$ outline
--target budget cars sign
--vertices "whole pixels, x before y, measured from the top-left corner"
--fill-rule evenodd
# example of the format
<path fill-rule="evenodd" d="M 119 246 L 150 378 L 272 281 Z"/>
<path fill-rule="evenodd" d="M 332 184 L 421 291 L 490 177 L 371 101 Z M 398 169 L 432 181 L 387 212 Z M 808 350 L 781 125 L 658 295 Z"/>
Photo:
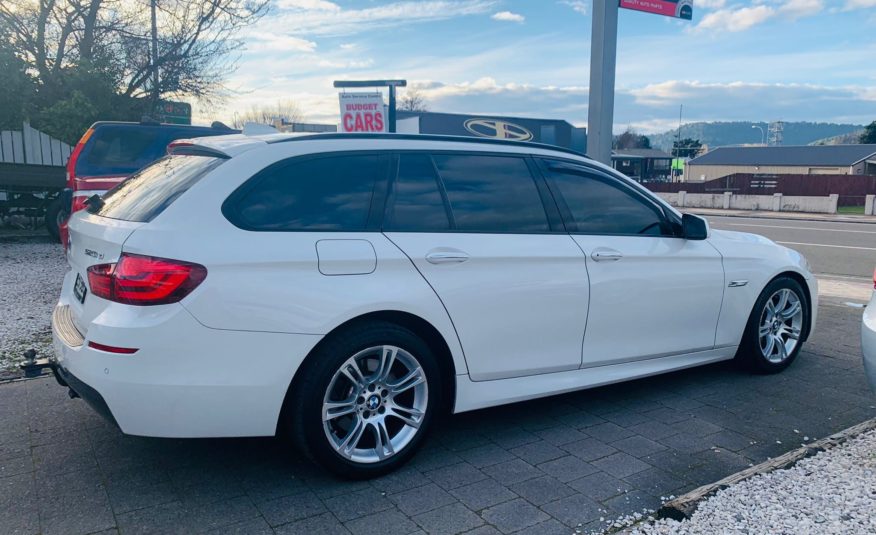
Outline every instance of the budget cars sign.
<path fill-rule="evenodd" d="M 623 8 L 690 20 L 692 19 L 693 0 L 620 0 L 619 6 Z"/>
<path fill-rule="evenodd" d="M 382 94 L 378 93 L 343 93 L 339 94 L 341 121 L 341 132 L 386 132 L 386 126 L 385 111 Z"/>

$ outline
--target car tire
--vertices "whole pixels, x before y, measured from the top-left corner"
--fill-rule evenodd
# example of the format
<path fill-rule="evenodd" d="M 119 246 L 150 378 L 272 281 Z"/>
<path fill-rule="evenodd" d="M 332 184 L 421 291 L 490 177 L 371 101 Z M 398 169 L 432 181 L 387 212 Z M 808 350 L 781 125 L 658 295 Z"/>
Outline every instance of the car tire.
<path fill-rule="evenodd" d="M 50 236 L 56 241 L 60 241 L 60 224 L 67 216 L 66 212 L 61 205 L 60 199 L 56 198 L 47 206 L 44 218 L 46 228 Z"/>
<path fill-rule="evenodd" d="M 351 479 L 367 479 L 393 471 L 408 461 L 422 443 L 436 415 L 442 408 L 442 375 L 433 351 L 420 337 L 406 328 L 392 323 L 379 321 L 357 325 L 322 341 L 309 355 L 291 388 L 285 418 L 293 439 L 309 458 L 339 476 Z M 384 370 L 384 363 L 389 363 L 389 369 Z"/>
<path fill-rule="evenodd" d="M 798 281 L 784 275 L 771 281 L 760 294 L 752 310 L 735 360 L 751 372 L 763 374 L 777 373 L 785 369 L 797 358 L 809 329 L 810 315 L 810 305 L 807 293 Z"/>

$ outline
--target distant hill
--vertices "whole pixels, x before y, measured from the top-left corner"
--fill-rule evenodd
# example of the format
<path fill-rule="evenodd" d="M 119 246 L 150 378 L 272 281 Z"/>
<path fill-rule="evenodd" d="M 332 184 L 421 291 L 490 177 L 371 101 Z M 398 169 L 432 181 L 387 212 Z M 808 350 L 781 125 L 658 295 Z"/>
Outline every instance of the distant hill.
<path fill-rule="evenodd" d="M 681 125 L 681 137 L 697 139 L 711 148 L 728 145 L 761 144 L 761 131 L 751 126 L 760 126 L 767 133 L 769 124 L 765 122 L 695 122 Z M 807 145 L 819 141 L 826 142 L 828 138 L 843 136 L 863 129 L 863 125 L 826 123 L 798 122 L 784 122 L 784 145 Z M 649 135 L 652 147 L 670 151 L 678 130 L 671 130 L 663 133 Z"/>

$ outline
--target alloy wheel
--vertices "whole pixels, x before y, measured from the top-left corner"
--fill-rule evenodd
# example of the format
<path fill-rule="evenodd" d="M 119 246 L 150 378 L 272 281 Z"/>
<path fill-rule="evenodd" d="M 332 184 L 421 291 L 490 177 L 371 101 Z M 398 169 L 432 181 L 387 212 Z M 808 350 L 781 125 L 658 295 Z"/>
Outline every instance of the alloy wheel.
<path fill-rule="evenodd" d="M 365 349 L 348 358 L 333 376 L 325 393 L 322 409 L 322 418 L 325 435 L 336 452 L 350 461 L 369 464 L 382 461 L 400 452 L 413 440 L 423 422 L 428 404 L 428 385 L 423 368 L 412 354 L 397 346 L 383 345 Z"/>
<path fill-rule="evenodd" d="M 760 318 L 758 336 L 761 353 L 770 363 L 780 363 L 787 359 L 794 351 L 798 345 L 803 326 L 804 313 L 802 300 L 792 289 L 782 288 L 774 293 L 766 302 Z"/>

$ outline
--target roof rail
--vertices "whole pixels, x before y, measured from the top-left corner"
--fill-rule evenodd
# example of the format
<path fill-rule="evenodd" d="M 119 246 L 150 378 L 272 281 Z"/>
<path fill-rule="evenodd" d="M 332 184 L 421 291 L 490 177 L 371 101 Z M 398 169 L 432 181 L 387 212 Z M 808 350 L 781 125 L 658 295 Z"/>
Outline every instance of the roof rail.
<path fill-rule="evenodd" d="M 561 152 L 590 159 L 586 154 L 563 147 L 541 143 L 491 138 L 445 135 L 421 134 L 375 133 L 315 133 L 267 141 L 268 144 L 308 140 L 343 139 L 380 139 L 451 142 L 474 143 L 490 145 L 499 145 L 523 147 Z"/>

